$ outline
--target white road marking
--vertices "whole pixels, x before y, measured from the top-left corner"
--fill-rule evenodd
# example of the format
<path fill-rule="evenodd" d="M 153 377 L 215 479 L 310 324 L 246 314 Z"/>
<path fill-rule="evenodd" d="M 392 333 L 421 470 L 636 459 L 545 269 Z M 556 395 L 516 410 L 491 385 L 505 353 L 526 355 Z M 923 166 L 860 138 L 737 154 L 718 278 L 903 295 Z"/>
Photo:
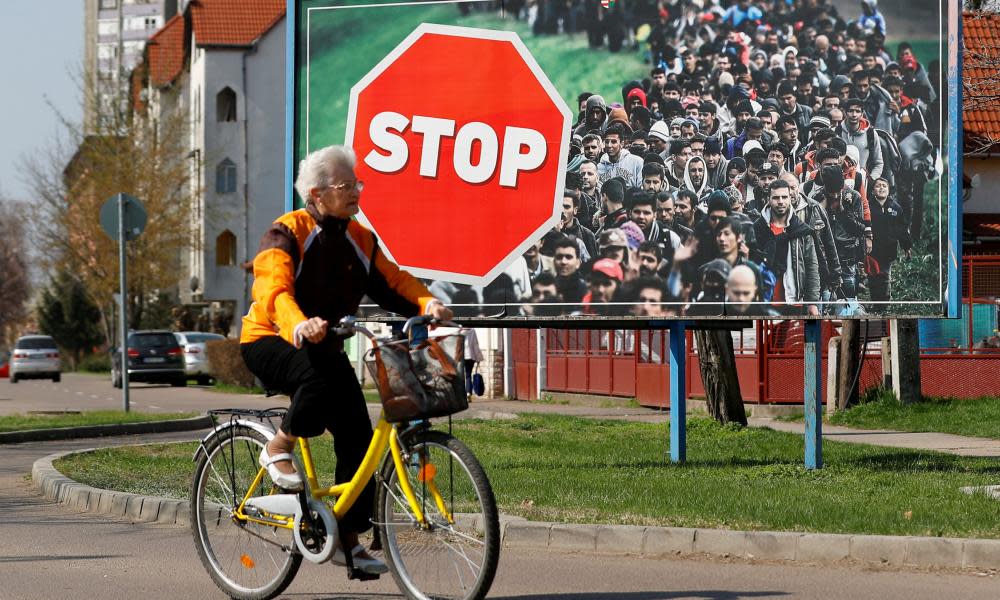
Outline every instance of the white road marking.
<path fill-rule="evenodd" d="M 155 409 L 160 409 L 161 407 L 154 405 L 149 405 L 148 408 Z"/>

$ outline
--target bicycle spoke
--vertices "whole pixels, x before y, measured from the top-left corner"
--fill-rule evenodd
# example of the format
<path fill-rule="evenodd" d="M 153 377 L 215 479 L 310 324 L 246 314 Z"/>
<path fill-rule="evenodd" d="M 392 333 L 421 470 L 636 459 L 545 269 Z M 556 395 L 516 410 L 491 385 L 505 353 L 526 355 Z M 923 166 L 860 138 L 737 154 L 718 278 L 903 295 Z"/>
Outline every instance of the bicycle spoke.
<path fill-rule="evenodd" d="M 192 502 L 192 523 L 201 559 L 218 586 L 229 595 L 235 597 L 270 597 L 287 586 L 301 562 L 301 556 L 290 553 L 294 546 L 291 530 L 247 521 L 238 521 L 232 518 L 236 506 L 247 495 L 259 472 L 256 456 L 266 441 L 263 435 L 241 428 L 238 433 L 227 431 L 208 443 L 204 456 L 200 461 L 194 484 Z"/>
<path fill-rule="evenodd" d="M 450 544 L 445 540 L 441 541 L 449 548 L 453 550 L 456 554 L 461 556 L 466 562 L 469 566 L 474 575 L 481 566 L 477 564 L 469 558 L 463 549 L 454 546 Z"/>
<path fill-rule="evenodd" d="M 473 537 L 463 533 L 453 528 L 441 528 L 454 535 L 459 536 L 467 540 L 472 543 L 480 545 L 485 545 L 484 541 L 478 538 Z"/>
<path fill-rule="evenodd" d="M 210 462 L 209 466 L 211 469 L 213 477 L 224 491 L 226 492 L 228 496 L 234 496 L 235 494 L 233 490 L 227 486 L 217 471 L 214 464 Z"/>
<path fill-rule="evenodd" d="M 499 548 L 499 531 L 494 501 L 481 468 L 467 449 L 448 435 L 438 432 L 428 432 L 407 447 L 407 456 L 420 456 L 421 469 L 410 466 L 400 474 L 391 469 L 379 496 L 379 520 L 386 524 L 382 529 L 384 555 L 396 580 L 409 599 L 426 599 L 480 600 L 488 590 L 495 572 Z M 423 508 L 426 527 L 416 527 L 414 523 L 400 523 L 401 519 L 413 519 L 410 502 L 402 496 L 399 480 L 402 476 L 413 483 L 414 504 Z M 476 522 L 484 524 L 482 534 L 470 529 Z M 460 448 L 461 455 L 450 448 L 451 443 Z"/>

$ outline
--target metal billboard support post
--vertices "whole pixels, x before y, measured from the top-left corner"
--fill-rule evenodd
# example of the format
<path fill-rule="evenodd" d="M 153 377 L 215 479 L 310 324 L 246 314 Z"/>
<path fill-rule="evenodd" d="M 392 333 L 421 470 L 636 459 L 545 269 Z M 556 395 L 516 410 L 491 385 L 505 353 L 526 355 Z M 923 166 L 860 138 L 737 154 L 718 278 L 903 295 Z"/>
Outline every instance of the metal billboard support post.
<path fill-rule="evenodd" d="M 675 321 L 669 325 L 670 375 L 670 443 L 671 462 L 676 463 L 686 462 L 686 325 L 685 321 Z"/>
<path fill-rule="evenodd" d="M 818 469 L 822 467 L 822 376 L 821 345 L 822 341 L 821 328 L 821 320 L 805 320 L 804 325 L 805 338 L 804 353 L 804 398 L 805 420 L 805 465 L 807 469 Z"/>

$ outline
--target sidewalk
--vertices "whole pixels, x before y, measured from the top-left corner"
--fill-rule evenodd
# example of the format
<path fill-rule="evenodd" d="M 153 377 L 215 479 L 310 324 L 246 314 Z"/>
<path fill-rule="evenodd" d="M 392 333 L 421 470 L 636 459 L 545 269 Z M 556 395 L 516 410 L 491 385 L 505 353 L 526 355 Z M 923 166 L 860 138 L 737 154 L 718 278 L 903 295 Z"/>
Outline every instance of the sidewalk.
<path fill-rule="evenodd" d="M 886 430 L 863 430 L 831 425 L 824 423 L 822 427 L 823 438 L 827 440 L 902 448 L 927 450 L 969 457 L 1000 457 L 1000 440 L 962 436 L 935 432 L 909 432 Z M 804 434 L 805 423 L 780 421 L 766 418 L 750 418 L 749 426 L 766 427 L 779 431 Z"/>

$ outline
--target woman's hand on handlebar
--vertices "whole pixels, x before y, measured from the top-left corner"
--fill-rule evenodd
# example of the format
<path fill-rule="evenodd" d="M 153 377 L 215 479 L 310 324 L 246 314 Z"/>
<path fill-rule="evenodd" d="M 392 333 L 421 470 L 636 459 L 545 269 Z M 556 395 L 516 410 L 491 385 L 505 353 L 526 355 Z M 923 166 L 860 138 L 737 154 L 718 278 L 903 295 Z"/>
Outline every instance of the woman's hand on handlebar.
<path fill-rule="evenodd" d="M 319 343 L 325 338 L 329 325 L 327 321 L 318 317 L 313 317 L 301 322 L 295 327 L 293 337 L 296 347 L 301 348 L 304 340 L 313 343 Z"/>
<path fill-rule="evenodd" d="M 452 310 L 440 301 L 433 301 L 427 308 L 426 314 L 434 319 L 441 321 L 450 321 L 453 319 L 454 315 Z"/>

